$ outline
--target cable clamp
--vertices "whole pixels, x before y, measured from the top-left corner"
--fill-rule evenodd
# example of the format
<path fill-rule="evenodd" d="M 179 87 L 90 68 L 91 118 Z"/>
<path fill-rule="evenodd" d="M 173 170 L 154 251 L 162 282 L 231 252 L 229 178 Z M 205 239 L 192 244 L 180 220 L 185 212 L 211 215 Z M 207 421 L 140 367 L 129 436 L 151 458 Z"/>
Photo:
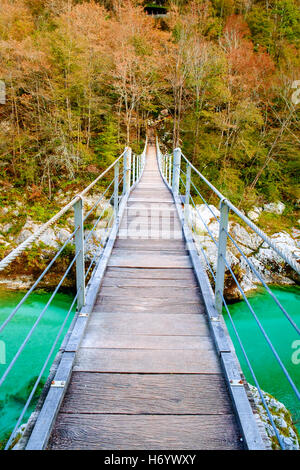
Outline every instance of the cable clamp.
<path fill-rule="evenodd" d="M 244 386 L 244 384 L 242 380 L 240 378 L 239 380 L 235 379 L 231 379 L 230 382 L 230 386 Z"/>
<path fill-rule="evenodd" d="M 210 319 L 210 321 L 215 322 L 219 322 L 220 320 L 220 316 L 211 316 Z"/>
<path fill-rule="evenodd" d="M 51 387 L 60 388 L 64 388 L 66 383 L 65 381 L 55 380 L 54 379 L 51 383 Z"/>

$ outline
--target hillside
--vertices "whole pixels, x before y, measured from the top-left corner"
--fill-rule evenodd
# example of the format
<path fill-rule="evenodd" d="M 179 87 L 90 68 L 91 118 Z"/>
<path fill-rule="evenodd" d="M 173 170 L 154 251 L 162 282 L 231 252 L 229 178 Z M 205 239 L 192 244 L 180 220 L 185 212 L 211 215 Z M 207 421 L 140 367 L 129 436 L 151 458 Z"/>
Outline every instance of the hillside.
<path fill-rule="evenodd" d="M 282 201 L 286 207 L 281 215 L 264 214 L 259 222 L 264 229 L 273 232 L 297 227 L 299 203 L 299 106 L 294 82 L 299 79 L 300 10 L 298 2 L 291 0 L 268 1 L 232 0 L 153 2 L 166 8 L 167 15 L 150 16 L 143 8 L 150 3 L 138 1 L 112 1 L 2 0 L 0 23 L 0 76 L 6 87 L 6 100 L 0 107 L 0 181 L 2 188 L 0 196 L 2 241 L 7 239 L 7 234 L 17 235 L 26 222 L 27 215 L 39 223 L 48 219 L 59 207 L 58 191 L 77 192 L 114 158 L 127 142 L 136 150 L 140 149 L 148 126 L 153 126 L 168 150 L 179 145 L 201 172 L 235 204 L 246 211 L 273 202 Z M 12 216 L 14 221 L 8 230 L 2 228 Z M 217 203 L 208 193 L 209 203 Z M 3 255 L 7 247 L 3 241 L 2 249 Z"/>

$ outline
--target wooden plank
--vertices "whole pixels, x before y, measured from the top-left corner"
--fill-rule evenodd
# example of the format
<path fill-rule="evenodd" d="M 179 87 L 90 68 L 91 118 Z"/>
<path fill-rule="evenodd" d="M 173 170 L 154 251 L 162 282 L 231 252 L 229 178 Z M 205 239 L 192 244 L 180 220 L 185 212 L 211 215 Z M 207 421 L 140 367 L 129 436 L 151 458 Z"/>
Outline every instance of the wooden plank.
<path fill-rule="evenodd" d="M 171 350 L 121 349 L 104 349 L 80 348 L 76 355 L 73 371 L 102 372 L 137 373 L 183 373 L 187 374 L 200 373 L 220 373 L 220 366 L 214 351 L 208 350 L 204 351 L 194 350 L 176 350 L 176 354 Z"/>
<path fill-rule="evenodd" d="M 132 297 L 138 302 L 142 299 L 152 299 L 159 298 L 164 299 L 167 301 L 173 299 L 177 302 L 177 300 L 187 299 L 191 302 L 192 301 L 196 302 L 201 299 L 200 295 L 200 291 L 198 286 L 194 287 L 188 287 L 184 289 L 181 287 L 170 287 L 172 286 L 164 287 L 159 286 L 157 287 L 142 287 L 141 285 L 138 287 L 121 286 L 109 287 L 102 287 L 99 294 L 101 297 L 110 296 L 123 297 L 125 300 Z"/>
<path fill-rule="evenodd" d="M 179 416 L 139 415 L 118 415 L 70 414 L 60 413 L 49 446 L 51 450 L 66 449 L 70 450 L 81 449 L 92 450 L 101 449 L 110 450 L 139 449 L 144 450 L 151 449 L 189 450 L 193 449 L 226 450 L 235 450 L 243 448 L 238 437 L 238 433 L 234 417 L 230 415 Z"/>
<path fill-rule="evenodd" d="M 162 350 L 167 349 L 178 350 L 191 349 L 195 349 L 203 351 L 208 350 L 213 350 L 213 344 L 210 338 L 205 336 L 177 336 L 163 335 L 159 336 L 149 335 L 140 335 L 107 333 L 100 330 L 94 333 L 92 332 L 85 336 L 81 344 L 81 348 L 91 348 L 134 349 L 158 349 Z"/>
<path fill-rule="evenodd" d="M 74 372 L 60 412 L 75 414 L 79 413 L 124 414 L 187 414 L 191 415 L 202 414 L 219 414 L 229 414 L 233 412 L 227 396 L 227 392 L 223 376 L 216 374 L 193 374 L 189 375 L 171 374 L 115 374 L 79 372 Z"/>
<path fill-rule="evenodd" d="M 206 321 L 202 315 L 196 314 L 180 314 L 144 313 L 140 314 L 136 313 L 125 313 L 99 312 L 96 310 L 92 315 L 87 326 L 86 332 L 86 336 L 91 335 L 96 336 L 101 331 L 108 334 L 130 334 L 153 335 L 186 336 L 190 335 L 205 336 L 209 337 L 209 330 Z"/>
<path fill-rule="evenodd" d="M 153 204 L 158 205 L 161 207 L 167 206 L 171 206 L 175 207 L 175 205 L 173 199 L 167 200 L 165 199 L 153 198 L 153 194 L 151 198 L 139 197 L 134 196 L 133 192 L 132 194 L 133 194 L 128 201 L 128 207 L 132 207 L 131 206 L 136 204 L 151 205 Z"/>
<path fill-rule="evenodd" d="M 189 257 L 185 255 L 169 256 L 168 255 L 162 256 L 158 256 L 154 250 L 152 253 L 150 252 L 141 255 L 137 253 L 133 256 L 132 254 L 125 254 L 120 257 L 117 253 L 113 253 L 108 262 L 108 266 L 125 267 L 138 267 L 145 268 L 149 267 L 160 268 L 191 268 L 191 262 Z"/>
<path fill-rule="evenodd" d="M 119 230 L 119 238 L 126 239 L 140 240 L 140 239 L 175 240 L 182 240 L 182 230 L 176 229 L 175 228 L 171 229 L 164 230 L 160 228 L 151 227 L 146 226 L 139 227 L 123 228 Z"/>
<path fill-rule="evenodd" d="M 142 247 L 136 247 L 136 249 L 132 248 L 131 250 L 122 248 L 115 248 L 113 253 L 119 256 L 124 254 L 125 253 L 134 256 L 134 254 L 138 254 L 150 252 L 154 251 L 163 256 L 166 255 L 170 255 L 174 256 L 181 255 L 186 255 L 186 251 L 184 249 L 180 250 L 176 249 L 177 248 L 165 250 L 164 248 L 158 249 L 155 250 L 151 249 L 151 245 L 149 245 L 149 250 L 145 249 L 145 245 Z M 136 240 L 139 241 L 141 240 Z"/>
<path fill-rule="evenodd" d="M 139 249 L 144 250 L 149 250 L 151 251 L 156 250 L 161 251 L 159 250 L 169 251 L 167 250 L 183 252 L 186 254 L 186 247 L 183 241 L 181 240 L 137 240 L 123 239 L 117 238 L 114 246 L 114 250 L 120 249 L 133 250 Z"/>
<path fill-rule="evenodd" d="M 183 289 L 184 288 L 198 287 L 197 283 L 191 279 L 139 279 L 140 278 L 132 279 L 133 278 L 125 279 L 127 278 L 110 277 L 106 276 L 102 283 L 102 287 L 139 287 L 143 286 L 144 288 L 163 287 L 174 287 Z"/>
<path fill-rule="evenodd" d="M 129 305 L 136 306 L 155 306 L 160 307 L 162 306 L 169 307 L 171 311 L 173 307 L 179 307 L 184 309 L 185 305 L 187 307 L 192 304 L 196 304 L 199 305 L 199 308 L 203 306 L 198 295 L 199 294 L 191 295 L 189 299 L 184 296 L 177 299 L 171 296 L 153 296 L 141 297 L 137 298 L 133 293 L 131 296 L 118 295 L 114 294 L 115 295 L 104 294 L 103 295 L 101 291 L 98 295 L 95 305 L 95 310 L 99 304 L 104 303 L 119 304 L 129 306 Z"/>
<path fill-rule="evenodd" d="M 183 314 L 200 314 L 204 313 L 204 308 L 198 303 L 191 303 L 187 305 L 183 304 L 175 305 L 171 306 L 167 305 L 162 305 L 161 303 L 151 304 L 138 304 L 134 305 L 130 304 L 126 304 L 118 302 L 108 301 L 102 300 L 101 303 L 95 305 L 95 310 L 99 312 L 105 312 L 118 313 L 122 312 L 127 313 L 137 313 L 142 314 L 146 313 L 155 312 L 160 315 L 165 314 L 176 314 L 174 315 Z"/>
<path fill-rule="evenodd" d="M 166 228 L 175 226 L 181 225 L 177 217 L 176 217 L 171 213 L 166 212 L 162 213 L 159 211 L 155 212 L 153 211 L 149 215 L 146 211 L 142 212 L 133 214 L 128 214 L 123 218 L 121 226 L 126 223 L 126 224 L 130 224 L 134 223 L 135 224 L 139 223 L 141 226 L 150 224 L 154 226 L 156 225 L 161 226 L 166 226 Z"/>
<path fill-rule="evenodd" d="M 112 267 L 108 267 L 105 276 L 108 277 L 128 278 L 151 279 L 186 279 L 196 280 L 193 271 L 189 268 L 150 268 L 132 268 Z"/>
<path fill-rule="evenodd" d="M 150 238 L 150 232 L 153 237 L 153 232 L 158 234 L 162 232 L 163 233 L 168 234 L 168 238 L 174 238 L 173 232 L 176 232 L 178 234 L 175 238 L 179 238 L 179 234 L 182 235 L 182 231 L 181 226 L 177 220 L 163 219 L 148 219 L 144 224 L 137 216 L 134 220 L 130 221 L 126 219 L 121 222 L 120 229 L 122 233 L 126 229 L 130 232 L 136 232 L 141 238 L 141 233 L 145 234 L 143 238 Z M 163 238 L 167 239 L 167 235 Z M 149 234 L 146 232 L 148 230 Z"/>

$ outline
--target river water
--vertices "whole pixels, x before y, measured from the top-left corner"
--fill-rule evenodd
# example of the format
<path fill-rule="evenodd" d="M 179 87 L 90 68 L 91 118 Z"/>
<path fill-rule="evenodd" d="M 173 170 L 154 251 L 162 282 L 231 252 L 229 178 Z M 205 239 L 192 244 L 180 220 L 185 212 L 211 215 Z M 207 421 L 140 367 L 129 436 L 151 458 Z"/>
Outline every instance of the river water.
<path fill-rule="evenodd" d="M 285 405 L 292 413 L 293 419 L 299 431 L 300 429 L 300 413 L 299 402 L 289 383 L 283 373 L 247 305 L 242 301 L 229 306 L 229 310 L 261 388 L 275 397 Z M 248 300 L 280 357 L 283 363 L 298 389 L 300 389 L 300 347 L 299 336 L 295 330 L 269 294 L 265 290 L 249 296 Z M 272 291 L 296 324 L 300 327 L 300 288 L 296 287 L 281 288 L 272 286 Z M 224 313 L 225 320 L 244 373 L 249 383 L 255 385 L 244 358 L 227 314 Z"/>
<path fill-rule="evenodd" d="M 0 441 L 5 439 L 13 427 L 24 405 L 26 398 L 30 392 L 33 381 L 38 375 L 55 337 L 70 306 L 73 297 L 67 294 L 58 294 L 49 308 L 34 334 L 8 376 L 4 386 L 0 390 Z M 297 399 L 290 387 L 249 310 L 244 301 L 230 305 L 230 311 L 262 389 L 270 393 L 285 404 L 292 413 L 298 428 L 300 428 L 300 417 Z M 300 346 L 298 346 L 299 355 L 293 345 L 297 338 L 297 334 L 269 295 L 260 291 L 248 299 L 297 386 L 300 388 L 300 359 Z M 21 343 L 49 298 L 50 293 L 42 292 L 37 292 L 32 294 L 0 336 L 0 376 L 2 376 L 9 362 L 13 357 Z M 296 323 L 300 326 L 300 289 L 293 287 L 288 288 L 271 288 Z M 23 296 L 23 292 L 5 292 L 0 290 L 0 324 L 4 321 Z M 225 313 L 225 320 L 232 338 L 245 375 L 248 381 L 254 385 L 243 356 L 237 342 L 227 314 Z M 23 421 L 24 423 L 35 405 L 35 401 Z M 49 373 L 49 366 L 44 374 L 44 381 Z M 65 328 L 65 333 L 71 320 L 71 316 L 69 321 Z"/>
<path fill-rule="evenodd" d="M 70 307 L 72 300 L 72 295 L 58 293 L 55 297 L 22 353 L 11 370 L 0 390 L 0 441 L 4 440 L 13 428 L 22 410 L 28 396 L 31 391 L 33 383 L 39 374 L 48 355 L 55 338 Z M 0 335 L 0 377 L 1 377 L 47 302 L 51 294 L 41 291 L 32 293 Z M 23 296 L 25 292 L 5 292 L 0 289 L 0 325 L 4 321 Z M 56 350 L 49 362 L 48 366 L 44 373 L 42 383 L 44 383 L 49 373 L 50 366 L 61 343 L 61 339 L 57 345 Z M 36 399 L 22 421 L 26 422 L 36 403 Z M 62 339 L 70 325 L 72 312 L 62 334 Z"/>

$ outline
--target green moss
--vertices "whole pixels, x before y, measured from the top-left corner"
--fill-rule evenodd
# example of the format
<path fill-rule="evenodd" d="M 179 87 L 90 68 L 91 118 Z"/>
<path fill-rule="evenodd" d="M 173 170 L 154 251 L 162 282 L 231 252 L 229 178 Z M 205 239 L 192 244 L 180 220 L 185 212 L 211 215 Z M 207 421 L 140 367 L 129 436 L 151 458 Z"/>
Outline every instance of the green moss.
<path fill-rule="evenodd" d="M 278 232 L 285 231 L 290 234 L 292 226 L 297 226 L 296 214 L 292 213 L 285 215 L 281 215 L 265 212 L 263 211 L 257 223 L 258 226 L 266 232 L 271 235 Z"/>

